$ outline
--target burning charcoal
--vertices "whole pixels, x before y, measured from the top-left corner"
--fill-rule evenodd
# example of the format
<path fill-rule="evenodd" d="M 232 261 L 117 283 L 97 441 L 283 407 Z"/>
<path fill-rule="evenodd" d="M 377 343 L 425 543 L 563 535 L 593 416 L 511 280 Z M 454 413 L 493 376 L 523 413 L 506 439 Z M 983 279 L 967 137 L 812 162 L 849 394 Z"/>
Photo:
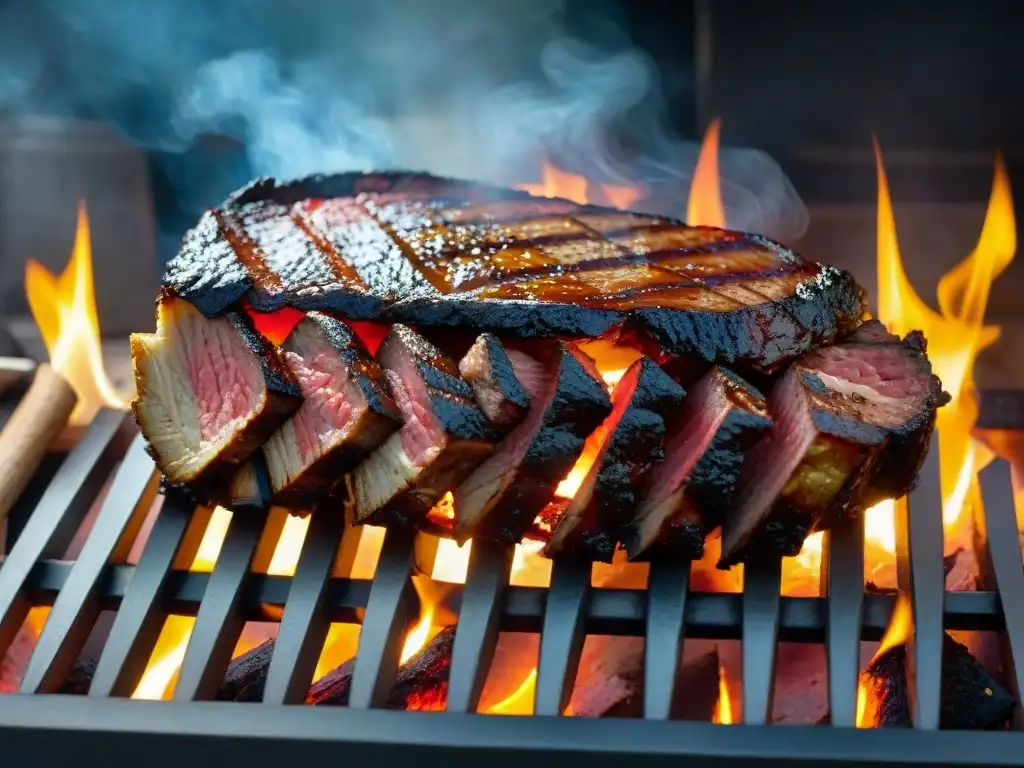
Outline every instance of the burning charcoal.
<path fill-rule="evenodd" d="M 78 659 L 74 664 L 70 672 L 58 691 L 59 694 L 76 695 L 87 695 L 97 667 L 97 659 Z"/>
<path fill-rule="evenodd" d="M 331 491 L 340 479 L 400 426 L 402 419 L 392 398 L 384 374 L 358 338 L 343 321 L 319 312 L 310 312 L 292 330 L 282 344 L 286 364 L 301 388 L 304 400 L 298 412 L 267 441 L 264 452 L 276 503 L 295 508 L 309 508 L 320 497 Z"/>
<path fill-rule="evenodd" d="M 132 334 L 130 341 L 137 391 L 132 407 L 155 461 L 170 485 L 195 484 L 221 472 L 226 474 L 260 448 L 302 403 L 300 391 L 277 349 L 255 331 L 245 313 L 232 313 L 222 318 L 208 319 L 180 297 L 165 291 L 158 302 L 157 331 L 153 334 Z"/>
<path fill-rule="evenodd" d="M 1013 697 L 991 677 L 985 669 L 971 654 L 965 646 L 944 633 L 941 695 L 940 728 L 952 730 L 989 730 L 1002 728 L 1010 719 L 1015 703 Z M 906 673 L 906 646 L 899 644 L 877 655 L 862 674 L 861 680 L 865 698 L 863 724 L 875 727 L 912 727 Z"/>
<path fill-rule="evenodd" d="M 245 702 L 258 702 L 262 700 L 266 680 L 275 645 L 275 639 L 268 640 L 231 661 L 216 697 L 219 700 Z"/>
<path fill-rule="evenodd" d="M 744 455 L 771 424 L 761 394 L 740 377 L 724 368 L 715 367 L 702 378 L 690 393 L 679 417 L 669 428 L 664 460 L 651 471 L 645 492 L 623 541 L 631 560 L 650 560 L 662 558 L 701 559 L 706 535 L 717 526 L 731 503 Z"/>
<path fill-rule="evenodd" d="M 443 710 L 446 700 L 452 650 L 454 642 L 455 626 L 446 628 L 439 633 L 420 651 L 400 666 L 387 707 L 391 709 L 423 711 Z M 310 689 L 307 702 L 314 705 L 348 706 L 354 664 L 347 662 L 318 680 Z"/>
<path fill-rule="evenodd" d="M 377 357 L 385 371 L 404 423 L 400 430 L 394 433 L 347 477 L 358 524 L 402 524 L 421 521 L 444 494 L 459 483 L 485 458 L 493 452 L 495 436 L 473 399 L 473 390 L 460 376 L 454 363 L 412 330 L 396 323 L 380 348 Z"/>
<path fill-rule="evenodd" d="M 887 333 L 877 321 L 870 321 L 848 342 L 814 352 L 797 361 L 775 386 L 769 398 L 769 409 L 775 420 L 774 429 L 746 456 L 735 505 L 724 523 L 721 568 L 743 560 L 749 552 L 759 556 L 796 555 L 811 530 L 827 528 L 881 500 L 901 495 L 912 487 L 927 448 L 937 409 L 947 399 L 925 356 L 919 335 L 910 334 L 903 342 Z"/>
<path fill-rule="evenodd" d="M 674 417 L 686 397 L 684 389 L 666 375 L 652 359 L 643 357 L 631 365 L 615 387 L 612 413 L 588 441 L 587 451 L 593 449 L 596 457 L 580 487 L 555 527 L 544 553 L 548 557 L 577 557 L 587 560 L 611 562 L 619 536 L 637 502 L 637 491 L 651 466 L 664 456 L 662 444 L 666 429 L 666 420 Z"/>
<path fill-rule="evenodd" d="M 530 401 L 529 396 L 517 377 L 513 365 L 500 340 L 492 334 L 481 334 L 458 364 L 460 372 L 473 389 L 477 403 L 492 426 L 502 434 L 507 432 L 521 422 L 528 412 Z"/>
<path fill-rule="evenodd" d="M 476 536 L 514 543 L 519 541 L 551 499 L 558 484 L 570 471 L 582 452 L 586 439 L 610 413 L 611 405 L 607 390 L 592 360 L 572 345 L 558 341 L 543 369 L 542 381 L 527 372 L 518 378 L 531 394 L 531 407 L 527 418 L 503 439 L 496 452 L 476 469 L 455 491 L 455 536 L 462 540 Z"/>

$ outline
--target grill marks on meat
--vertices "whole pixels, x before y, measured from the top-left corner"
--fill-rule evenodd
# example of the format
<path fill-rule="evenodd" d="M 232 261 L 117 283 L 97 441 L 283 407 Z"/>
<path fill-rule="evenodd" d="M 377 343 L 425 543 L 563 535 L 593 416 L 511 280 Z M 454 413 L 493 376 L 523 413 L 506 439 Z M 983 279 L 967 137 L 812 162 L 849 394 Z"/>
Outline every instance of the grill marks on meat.
<path fill-rule="evenodd" d="M 266 442 L 264 452 L 276 504 L 300 508 L 333 489 L 340 479 L 400 426 L 401 416 L 392 398 L 383 371 L 344 321 L 319 312 L 310 312 L 299 322 L 282 344 L 285 362 L 301 389 L 304 400 L 297 413 Z"/>
<path fill-rule="evenodd" d="M 166 291 L 158 302 L 156 333 L 131 335 L 130 342 L 137 392 L 131 406 L 155 461 L 169 483 L 196 486 L 221 475 L 227 475 L 253 454 L 302 405 L 299 389 L 276 348 L 255 332 L 244 313 L 231 313 L 221 318 L 207 319 L 187 301 Z"/>
<path fill-rule="evenodd" d="M 385 372 L 394 398 L 404 422 L 401 428 L 390 436 L 347 477 L 355 508 L 355 521 L 359 523 L 401 525 L 422 520 L 443 495 L 461 482 L 494 448 L 495 436 L 473 399 L 473 390 L 460 377 L 455 364 L 424 339 L 406 326 L 396 324 L 380 347 L 377 358 Z"/>
<path fill-rule="evenodd" d="M 849 342 L 816 351 L 795 362 L 776 385 L 768 400 L 775 423 L 773 430 L 751 452 L 744 467 L 739 495 L 724 527 L 721 566 L 741 561 L 748 551 L 758 556 L 796 555 L 809 531 L 828 528 L 882 499 L 895 498 L 911 488 L 925 454 L 938 407 L 947 400 L 925 354 L 920 334 L 910 334 L 904 341 L 887 333 L 878 321 L 870 321 Z"/>
<path fill-rule="evenodd" d="M 785 247 L 761 237 L 705 227 L 689 227 L 672 220 L 529 196 L 525 193 L 418 174 L 349 174 L 315 178 L 284 185 L 265 180 L 233 196 L 223 208 L 204 217 L 168 270 L 167 280 L 208 313 L 221 311 L 245 293 L 259 309 L 287 303 L 300 308 L 338 310 L 353 318 L 375 316 L 423 326 L 473 327 L 522 337 L 599 336 L 623 322 L 650 336 L 669 353 L 695 355 L 709 362 L 769 371 L 806 352 L 852 332 L 863 313 L 863 292 L 847 273 L 805 261 Z"/>
<path fill-rule="evenodd" d="M 513 364 L 499 339 L 492 334 L 481 334 L 459 362 L 459 370 L 463 378 L 472 388 L 478 405 L 493 428 L 503 434 L 521 422 L 526 415 L 530 404 L 529 396 L 517 377 Z"/>
<path fill-rule="evenodd" d="M 570 344 L 557 342 L 545 364 L 542 377 L 537 375 L 536 367 L 517 355 L 512 358 L 519 378 L 531 394 L 531 406 L 527 417 L 502 440 L 494 454 L 481 464 L 454 492 L 455 512 L 455 537 L 461 540 L 474 536 L 517 543 L 530 528 L 534 520 L 551 500 L 555 489 L 580 457 L 586 439 L 611 412 L 611 401 L 592 360 Z"/>
<path fill-rule="evenodd" d="M 651 472 L 643 496 L 624 537 L 624 545 L 631 560 L 651 560 L 664 558 L 701 559 L 706 535 L 718 525 L 732 502 L 745 454 L 771 425 L 763 396 L 746 381 L 726 369 L 715 367 L 702 377 L 690 392 L 678 419 L 670 424 L 663 459 Z"/>
<path fill-rule="evenodd" d="M 621 529 L 627 523 L 637 502 L 637 492 L 651 466 L 663 458 L 662 442 L 666 431 L 666 421 L 673 419 L 686 397 L 686 392 L 650 359 L 644 356 L 632 364 L 614 388 L 612 413 L 590 439 L 597 443 L 597 454 L 579 489 L 569 503 L 554 529 L 544 554 L 556 558 L 577 558 L 587 561 L 611 562 Z"/>

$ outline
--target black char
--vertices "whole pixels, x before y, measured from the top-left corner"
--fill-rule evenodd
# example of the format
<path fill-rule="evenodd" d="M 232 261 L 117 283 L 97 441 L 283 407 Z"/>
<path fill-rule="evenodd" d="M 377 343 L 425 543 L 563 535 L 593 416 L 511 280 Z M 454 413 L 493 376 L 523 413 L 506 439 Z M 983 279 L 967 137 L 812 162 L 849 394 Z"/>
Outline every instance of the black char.
<path fill-rule="evenodd" d="M 517 376 L 512 363 L 501 341 L 493 334 L 487 333 L 480 335 L 459 362 L 459 369 L 462 376 L 473 389 L 477 403 L 492 426 L 503 434 L 522 421 L 529 409 L 530 398 Z"/>

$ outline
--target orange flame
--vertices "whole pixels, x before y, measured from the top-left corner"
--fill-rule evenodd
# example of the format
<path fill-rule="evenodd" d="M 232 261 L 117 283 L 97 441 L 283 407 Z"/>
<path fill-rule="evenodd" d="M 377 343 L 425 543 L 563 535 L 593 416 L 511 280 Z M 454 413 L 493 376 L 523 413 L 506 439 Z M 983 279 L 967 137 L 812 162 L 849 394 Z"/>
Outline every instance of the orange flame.
<path fill-rule="evenodd" d="M 705 226 L 723 228 L 727 225 L 721 194 L 718 162 L 720 122 L 716 117 L 709 125 L 705 133 L 692 180 L 685 221 L 692 226 Z"/>
<path fill-rule="evenodd" d="M 1017 248 L 1015 217 L 1009 178 L 1001 155 L 996 155 L 993 183 L 979 241 L 971 254 L 941 278 L 937 291 L 939 313 L 929 307 L 914 289 L 905 272 L 897 240 L 895 219 L 881 152 L 876 141 L 875 148 L 878 189 L 877 254 L 878 291 L 878 315 L 888 328 L 901 336 L 913 330 L 922 330 L 928 341 L 928 351 L 934 370 L 953 399 L 938 412 L 937 427 L 946 548 L 971 547 L 971 528 L 965 505 L 976 475 L 990 457 L 971 436 L 979 412 L 972 370 L 978 354 L 998 338 L 1002 328 L 983 324 L 991 283 L 1010 265 Z M 889 500 L 869 509 L 864 517 L 867 563 L 889 560 L 895 551 L 894 516 L 898 503 Z M 798 592 L 801 585 L 815 584 L 821 556 L 822 536 L 818 534 L 809 538 L 795 562 L 787 564 L 783 579 L 789 593 Z"/>
<path fill-rule="evenodd" d="M 727 675 L 724 667 L 719 664 L 719 694 L 712 720 L 714 723 L 726 725 L 734 723 L 731 698 L 727 680 Z"/>
<path fill-rule="evenodd" d="M 895 605 L 889 624 L 877 650 L 872 659 L 872 663 L 885 653 L 893 648 L 906 642 L 910 636 L 913 629 L 912 618 L 912 608 L 909 598 L 901 592 Z M 872 697 L 872 692 L 869 684 L 862 675 L 861 679 L 858 684 L 856 718 L 856 724 L 858 728 L 867 728 L 872 727 L 871 715 Z"/>
<path fill-rule="evenodd" d="M 580 204 L 589 203 L 588 190 L 589 183 L 586 178 L 561 169 L 551 163 L 545 162 L 542 167 L 542 181 L 536 184 L 520 184 L 516 188 L 538 196 L 567 199 Z M 611 205 L 621 209 L 628 209 L 638 201 L 642 193 L 637 187 L 614 185 L 600 185 L 600 190 Z"/>
<path fill-rule="evenodd" d="M 84 202 L 80 202 L 78 210 L 74 243 L 70 259 L 64 270 L 58 277 L 32 258 L 27 261 L 25 273 L 25 288 L 30 309 L 46 347 L 52 367 L 67 380 L 78 396 L 78 403 L 71 417 L 72 425 L 88 424 L 100 407 L 124 408 L 125 404 L 108 378 L 102 358 L 98 317 L 95 302 L 89 220 Z"/>

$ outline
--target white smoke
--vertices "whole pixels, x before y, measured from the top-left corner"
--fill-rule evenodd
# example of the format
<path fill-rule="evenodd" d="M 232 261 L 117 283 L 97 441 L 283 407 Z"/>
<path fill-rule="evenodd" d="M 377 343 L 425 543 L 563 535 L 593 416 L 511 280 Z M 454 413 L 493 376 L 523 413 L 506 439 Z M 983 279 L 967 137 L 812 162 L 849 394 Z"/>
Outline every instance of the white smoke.
<path fill-rule="evenodd" d="M 580 172 L 596 171 L 610 181 L 639 183 L 652 189 L 647 208 L 681 216 L 699 144 L 675 137 L 652 106 L 658 75 L 648 55 L 631 44 L 601 0 L 595 0 L 587 14 L 605 21 L 600 39 L 584 42 L 569 36 L 562 0 L 335 0 L 235 0 L 212 3 L 200 0 L 41 0 L 33 4 L 0 4 L 0 114 L 33 111 L 96 117 L 111 123 L 137 144 L 164 152 L 182 152 L 205 134 L 229 135 L 244 144 L 251 174 L 290 178 L 310 173 L 402 167 L 505 183 L 535 180 L 545 157 L 573 157 Z M 724 147 L 719 158 L 729 225 L 791 239 L 804 234 L 808 213 L 779 166 L 762 152 Z M 610 140 L 610 127 L 625 117 L 642 140 L 643 155 L 625 158 Z M 189 169 L 173 179 L 183 197 L 211 194 L 210 169 Z M 685 194 L 659 198 L 659 189 L 682 189 Z"/>

